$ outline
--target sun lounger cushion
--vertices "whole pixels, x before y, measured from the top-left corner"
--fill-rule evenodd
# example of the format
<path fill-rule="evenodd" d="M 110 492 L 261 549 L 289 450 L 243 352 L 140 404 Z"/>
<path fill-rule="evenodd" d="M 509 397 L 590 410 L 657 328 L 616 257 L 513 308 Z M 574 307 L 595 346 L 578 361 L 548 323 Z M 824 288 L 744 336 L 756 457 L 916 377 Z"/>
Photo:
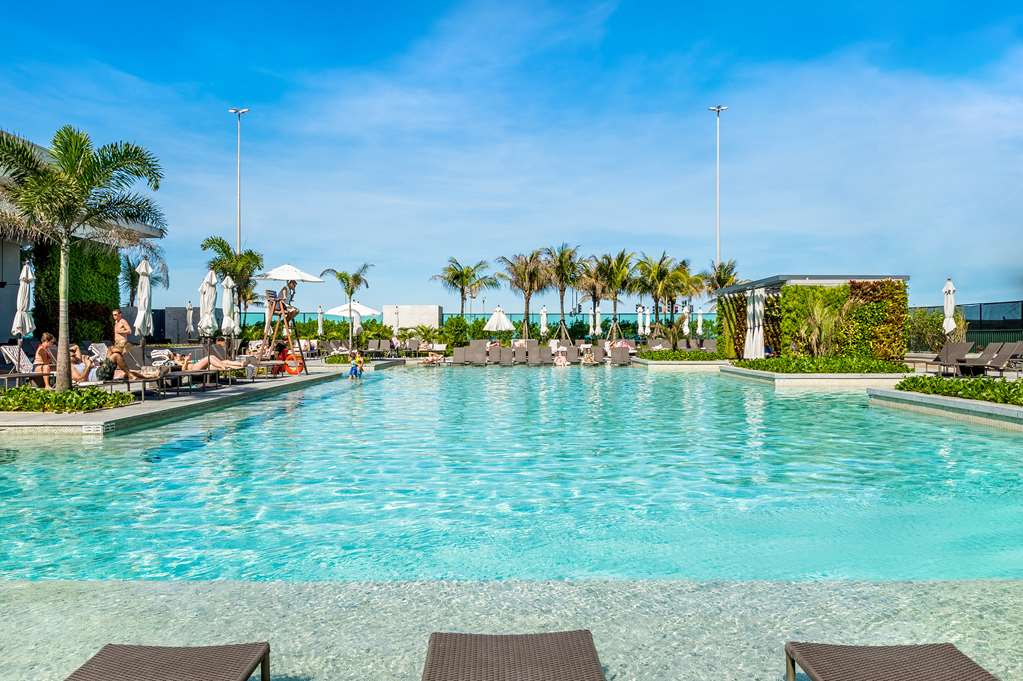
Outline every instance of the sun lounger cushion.
<path fill-rule="evenodd" d="M 589 630 L 576 631 L 518 635 L 491 635 L 448 633 L 431 634 L 421 681 L 604 681 L 603 671 Z"/>

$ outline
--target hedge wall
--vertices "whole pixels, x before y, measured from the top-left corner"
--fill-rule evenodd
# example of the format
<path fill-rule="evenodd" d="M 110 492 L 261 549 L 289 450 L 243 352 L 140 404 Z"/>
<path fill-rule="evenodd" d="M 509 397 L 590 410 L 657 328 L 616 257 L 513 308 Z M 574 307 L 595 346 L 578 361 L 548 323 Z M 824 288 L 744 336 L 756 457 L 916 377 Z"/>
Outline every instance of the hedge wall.
<path fill-rule="evenodd" d="M 95 340 L 112 339 L 111 311 L 120 305 L 119 281 L 120 263 L 118 253 L 93 245 L 77 243 L 72 245 L 69 261 L 68 309 L 71 341 Z M 47 330 L 56 336 L 58 329 L 58 292 L 60 255 L 58 247 L 47 244 L 38 244 L 33 247 L 32 256 L 36 280 L 35 285 L 34 318 L 37 335 Z"/>
<path fill-rule="evenodd" d="M 841 308 L 851 297 L 858 302 L 847 323 L 840 331 L 839 354 L 843 356 L 899 361 L 903 360 L 907 346 L 908 299 L 905 282 L 894 280 L 876 281 L 852 281 L 847 285 L 832 287 L 787 285 L 782 288 L 780 303 L 781 320 L 780 337 L 781 353 L 786 356 L 799 356 L 807 354 L 805 348 L 800 347 L 796 337 L 813 301 L 821 300 L 831 308 Z"/>
<path fill-rule="evenodd" d="M 742 357 L 745 342 L 747 305 L 747 297 L 743 295 L 734 295 L 720 298 L 717 303 L 717 311 L 715 328 L 718 352 L 726 358 Z"/>

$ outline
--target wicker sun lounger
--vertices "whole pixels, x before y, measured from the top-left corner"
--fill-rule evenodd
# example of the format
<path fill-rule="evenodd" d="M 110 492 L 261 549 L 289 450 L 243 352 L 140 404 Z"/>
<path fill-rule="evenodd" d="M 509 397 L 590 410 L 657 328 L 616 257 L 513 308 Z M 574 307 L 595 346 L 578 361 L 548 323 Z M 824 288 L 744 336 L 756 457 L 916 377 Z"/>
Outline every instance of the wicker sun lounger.
<path fill-rule="evenodd" d="M 570 346 L 566 348 L 566 358 L 569 363 L 572 364 L 578 363 L 580 359 L 579 349 L 575 346 Z"/>
<path fill-rule="evenodd" d="M 513 349 L 513 353 L 514 364 L 526 364 L 526 352 L 527 348 L 522 345 L 516 345 Z"/>
<path fill-rule="evenodd" d="M 537 345 L 528 344 L 526 348 L 527 364 L 531 366 L 538 366 L 541 364 L 540 347 Z"/>
<path fill-rule="evenodd" d="M 589 630 L 519 635 L 489 635 L 446 633 L 431 633 L 421 681 L 604 681 L 603 671 Z"/>
<path fill-rule="evenodd" d="M 500 352 L 500 364 L 503 366 L 511 366 L 514 361 L 514 350 L 510 347 L 501 347 Z"/>
<path fill-rule="evenodd" d="M 950 643 L 936 644 L 881 646 L 855 646 L 797 642 L 790 642 L 785 645 L 786 661 L 786 674 L 788 681 L 795 681 L 797 664 L 812 681 L 996 681 L 998 680 Z"/>
<path fill-rule="evenodd" d="M 457 365 L 464 364 L 466 355 L 467 347 L 462 346 L 453 348 L 453 351 L 451 363 L 453 365 Z"/>
<path fill-rule="evenodd" d="M 269 664 L 270 644 L 263 642 L 199 647 L 174 647 L 107 644 L 83 665 L 69 676 L 66 681 L 247 681 L 259 666 L 261 681 L 270 681 Z"/>
<path fill-rule="evenodd" d="M 629 366 L 631 362 L 631 359 L 628 347 L 618 347 L 611 350 L 611 363 L 615 366 Z"/>
<path fill-rule="evenodd" d="M 553 354 L 550 347 L 546 345 L 539 346 L 539 356 L 540 364 L 545 365 L 553 365 Z"/>

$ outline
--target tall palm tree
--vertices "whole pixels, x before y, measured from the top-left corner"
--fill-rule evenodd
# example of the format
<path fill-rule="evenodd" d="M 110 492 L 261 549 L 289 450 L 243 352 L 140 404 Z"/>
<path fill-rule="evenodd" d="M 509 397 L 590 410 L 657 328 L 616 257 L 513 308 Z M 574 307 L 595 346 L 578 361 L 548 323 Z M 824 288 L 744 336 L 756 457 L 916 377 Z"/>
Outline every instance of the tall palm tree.
<path fill-rule="evenodd" d="M 364 263 L 357 269 L 351 272 L 329 268 L 323 270 L 319 276 L 323 277 L 329 274 L 335 277 L 342 287 L 347 298 L 350 306 L 357 291 L 361 288 L 368 288 L 368 280 L 366 275 L 372 264 Z M 349 348 L 353 348 L 354 336 L 354 325 L 349 317 Z"/>
<path fill-rule="evenodd" d="M 565 298 L 567 290 L 575 284 L 579 271 L 578 246 L 569 246 L 566 242 L 557 247 L 548 247 L 544 252 L 548 267 L 552 286 L 558 290 L 560 314 L 559 332 L 565 333 Z"/>
<path fill-rule="evenodd" d="M 692 273 L 687 260 L 681 260 L 676 265 L 672 272 L 669 282 L 667 297 L 669 308 L 672 312 L 672 317 L 674 321 L 674 310 L 676 302 L 680 299 L 689 302 L 703 293 L 706 289 L 706 281 L 703 275 Z M 688 335 L 688 327 L 687 327 L 684 335 Z"/>
<path fill-rule="evenodd" d="M 466 301 L 469 296 L 474 296 L 484 289 L 495 289 L 500 287 L 500 283 L 495 275 L 485 273 L 489 266 L 488 261 L 482 260 L 470 265 L 463 265 L 455 257 L 450 257 L 447 264 L 439 273 L 430 278 L 439 281 L 449 290 L 458 292 L 460 296 L 460 314 L 464 319 Z"/>
<path fill-rule="evenodd" d="M 141 179 L 153 190 L 158 190 L 163 174 L 158 159 L 143 147 L 128 142 L 117 142 L 94 148 L 90 135 L 69 125 L 57 130 L 45 152 L 24 140 L 0 130 L 0 168 L 6 176 L 0 188 L 0 232 L 55 243 L 60 253 L 58 293 L 58 345 L 55 388 L 61 392 L 71 387 L 69 351 L 68 272 L 71 247 L 75 240 L 86 238 L 113 247 L 135 245 L 146 240 L 131 226 L 143 223 L 156 230 L 161 237 L 165 232 L 165 216 L 153 199 L 132 190 Z"/>
<path fill-rule="evenodd" d="M 200 244 L 202 251 L 209 251 L 213 254 L 207 265 L 222 279 L 229 275 L 236 285 L 237 304 L 239 313 L 239 321 L 243 323 L 245 313 L 250 305 L 259 304 L 256 292 L 257 281 L 254 276 L 264 268 L 263 254 L 251 249 L 246 249 L 237 254 L 232 245 L 224 238 L 217 236 L 209 236 Z"/>
<path fill-rule="evenodd" d="M 522 327 L 522 338 L 527 339 L 529 335 L 530 303 L 531 297 L 550 288 L 551 284 L 550 272 L 545 261 L 541 250 L 537 249 L 527 254 L 517 254 L 510 257 L 500 256 L 498 260 L 506 270 L 498 275 L 507 282 L 511 288 L 520 292 L 524 298 L 524 315 Z"/>
<path fill-rule="evenodd" d="M 120 257 L 121 266 L 119 278 L 119 283 L 122 293 L 127 297 L 129 307 L 134 307 L 136 298 L 139 280 L 139 275 L 136 270 L 143 258 L 128 252 L 123 252 Z M 166 262 L 159 251 L 154 248 L 154 252 L 145 254 L 153 270 L 150 279 L 151 286 L 169 288 L 169 270 Z"/>
<path fill-rule="evenodd" d="M 636 264 L 637 278 L 637 291 L 651 296 L 654 309 L 655 325 L 660 323 L 660 303 L 666 300 L 672 284 L 672 274 L 675 270 L 675 260 L 663 251 L 661 256 L 657 258 L 643 254 Z"/>
<path fill-rule="evenodd" d="M 736 261 L 732 259 L 715 264 L 712 260 L 708 269 L 703 271 L 700 276 L 705 280 L 707 290 L 713 292 L 734 285 L 744 282 L 738 277 Z"/>
<path fill-rule="evenodd" d="M 616 254 L 607 254 L 600 257 L 599 264 L 599 271 L 604 278 L 605 294 L 612 302 L 612 321 L 617 325 L 617 306 L 621 296 L 632 291 L 634 284 L 633 276 L 635 267 L 633 261 L 634 254 L 623 249 Z"/>
<path fill-rule="evenodd" d="M 605 294 L 605 280 L 596 256 L 592 256 L 580 262 L 579 274 L 576 281 L 575 288 L 583 294 L 582 300 L 591 302 L 592 312 L 595 317 L 600 304 Z"/>

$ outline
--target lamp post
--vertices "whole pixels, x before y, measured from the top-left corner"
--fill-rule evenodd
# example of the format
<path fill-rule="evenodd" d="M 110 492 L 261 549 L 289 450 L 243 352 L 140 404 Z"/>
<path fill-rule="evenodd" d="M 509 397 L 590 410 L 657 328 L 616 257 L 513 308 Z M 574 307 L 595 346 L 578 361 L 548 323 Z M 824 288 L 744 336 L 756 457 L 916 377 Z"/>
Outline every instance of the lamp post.
<path fill-rule="evenodd" d="M 715 175 L 716 201 L 716 226 L 715 230 L 716 240 L 716 247 L 715 266 L 720 265 L 721 260 L 720 237 L 720 117 L 722 112 L 729 108 L 723 105 L 717 105 L 709 108 L 709 110 L 715 112 L 716 116 L 716 171 Z"/>
<path fill-rule="evenodd" d="M 236 158 L 236 253 L 240 253 L 241 247 L 241 207 L 240 184 L 240 152 L 241 130 L 241 117 L 250 110 L 247 108 L 230 108 L 229 113 L 235 114 L 237 118 L 237 135 Z"/>

